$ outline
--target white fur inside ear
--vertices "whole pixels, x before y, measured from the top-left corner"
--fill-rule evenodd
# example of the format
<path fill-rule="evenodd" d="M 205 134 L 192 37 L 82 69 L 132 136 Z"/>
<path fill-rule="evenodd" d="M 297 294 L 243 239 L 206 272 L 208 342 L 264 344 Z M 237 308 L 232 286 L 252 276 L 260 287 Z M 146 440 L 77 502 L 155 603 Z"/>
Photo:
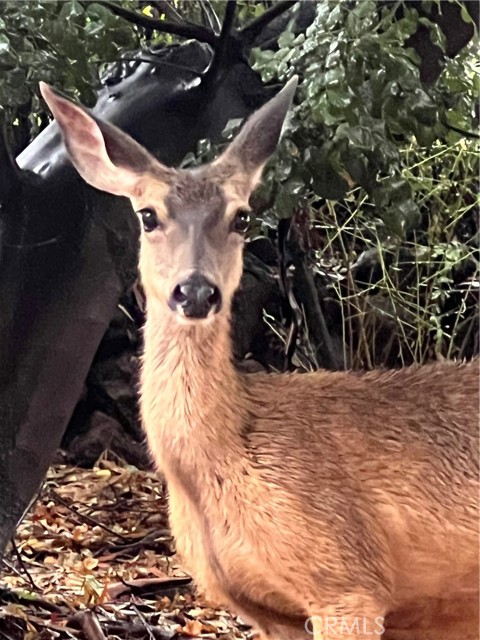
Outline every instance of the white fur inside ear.
<path fill-rule="evenodd" d="M 60 127 L 69 156 L 74 166 L 85 181 L 95 188 L 117 195 L 130 197 L 136 194 L 138 190 L 139 175 L 132 170 L 114 165 L 108 155 L 103 135 L 95 120 L 82 109 L 68 100 L 55 94 L 53 90 L 44 83 L 40 83 L 41 92 L 51 111 Z"/>

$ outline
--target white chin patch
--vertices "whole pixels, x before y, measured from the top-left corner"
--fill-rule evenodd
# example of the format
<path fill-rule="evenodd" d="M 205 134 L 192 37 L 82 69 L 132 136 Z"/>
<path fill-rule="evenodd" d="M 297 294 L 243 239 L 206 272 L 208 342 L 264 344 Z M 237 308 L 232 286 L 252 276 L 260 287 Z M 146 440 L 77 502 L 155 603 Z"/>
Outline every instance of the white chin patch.
<path fill-rule="evenodd" d="M 190 318 L 180 314 L 177 310 L 173 312 L 176 319 L 178 323 L 184 326 L 206 326 L 212 324 L 217 314 L 212 310 L 206 318 Z"/>

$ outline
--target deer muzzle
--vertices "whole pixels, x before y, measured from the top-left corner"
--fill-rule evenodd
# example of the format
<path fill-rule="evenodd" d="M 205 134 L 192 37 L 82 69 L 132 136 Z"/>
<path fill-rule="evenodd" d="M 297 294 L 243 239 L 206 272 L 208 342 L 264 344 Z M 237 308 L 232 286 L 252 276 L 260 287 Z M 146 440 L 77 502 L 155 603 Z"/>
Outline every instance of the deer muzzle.
<path fill-rule="evenodd" d="M 193 320 L 197 320 L 204 319 L 220 310 L 222 301 L 221 297 L 221 293 L 218 287 L 212 283 L 204 276 L 198 273 L 194 273 L 186 280 L 176 285 L 169 299 L 168 304 L 170 309 L 185 318 Z"/>

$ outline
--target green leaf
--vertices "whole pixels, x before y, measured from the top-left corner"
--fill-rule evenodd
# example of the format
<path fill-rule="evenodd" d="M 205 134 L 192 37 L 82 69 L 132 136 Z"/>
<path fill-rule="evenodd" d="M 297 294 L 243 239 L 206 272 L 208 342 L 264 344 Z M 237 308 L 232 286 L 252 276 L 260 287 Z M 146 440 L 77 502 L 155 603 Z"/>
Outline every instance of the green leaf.
<path fill-rule="evenodd" d="M 62 3 L 61 8 L 59 15 L 59 18 L 69 21 L 74 20 L 79 17 L 84 15 L 85 12 L 81 4 L 75 0 L 68 0 Z"/>
<path fill-rule="evenodd" d="M 324 84 L 326 88 L 334 89 L 340 87 L 345 76 L 345 71 L 344 66 L 340 64 L 332 68 L 328 69 L 324 75 Z"/>
<path fill-rule="evenodd" d="M 26 73 L 24 69 L 18 67 L 7 72 L 7 77 L 8 83 L 12 88 L 17 89 L 25 86 L 26 78 Z"/>
<path fill-rule="evenodd" d="M 0 33 L 0 55 L 7 53 L 10 49 L 10 41 L 8 37 L 4 34 Z"/>
<path fill-rule="evenodd" d="M 365 155 L 360 153 L 355 153 L 349 148 L 342 156 L 342 160 L 346 171 L 353 181 L 370 191 L 375 181 L 371 174 L 371 169 Z"/>
<path fill-rule="evenodd" d="M 340 200 L 345 194 L 349 185 L 344 178 L 340 176 L 332 164 L 332 161 L 325 148 L 321 149 L 312 148 L 310 151 L 310 157 L 307 163 L 307 167 L 311 176 L 311 183 L 314 191 L 317 195 L 327 199 L 336 200 Z"/>
<path fill-rule="evenodd" d="M 374 143 L 371 129 L 360 126 L 351 126 L 345 123 L 339 125 L 335 134 L 335 139 L 345 139 L 349 141 L 349 146 L 364 150 L 373 150 Z"/>
<path fill-rule="evenodd" d="M 395 176 L 383 180 L 374 188 L 372 193 L 373 199 L 377 208 L 377 213 L 383 221 L 390 232 L 399 237 L 403 237 L 406 231 L 417 226 L 420 216 L 419 209 L 413 199 L 412 188 L 405 178 L 399 176 Z"/>
<path fill-rule="evenodd" d="M 295 209 L 298 204 L 298 197 L 295 193 L 291 193 L 284 185 L 280 185 L 276 194 L 274 208 L 276 212 L 278 217 L 282 218 L 286 218 L 291 216 Z"/>
<path fill-rule="evenodd" d="M 261 16 L 265 11 L 265 7 L 263 4 L 259 3 L 260 4 L 256 4 L 254 8 L 254 17 L 257 18 Z"/>
<path fill-rule="evenodd" d="M 377 10 L 376 3 L 371 0 L 363 0 L 355 4 L 357 5 L 352 9 L 351 13 L 357 17 L 362 20 L 371 16 L 374 15 Z"/>
<path fill-rule="evenodd" d="M 469 24 L 474 24 L 474 22 L 464 3 L 460 3 L 461 7 L 461 17 L 463 21 Z"/>
<path fill-rule="evenodd" d="M 333 29 L 337 24 L 341 20 L 343 11 L 341 2 L 337 2 L 331 11 L 326 21 L 325 26 L 327 30 Z"/>
<path fill-rule="evenodd" d="M 438 109 L 436 105 L 427 93 L 420 88 L 418 88 L 414 91 L 412 103 L 413 102 L 412 112 L 416 119 L 422 124 L 428 126 L 434 126 L 437 120 Z"/>
<path fill-rule="evenodd" d="M 284 31 L 280 36 L 278 39 L 278 44 L 281 49 L 283 48 L 287 48 L 293 45 L 293 43 L 295 39 L 295 34 L 289 31 Z"/>
<path fill-rule="evenodd" d="M 351 96 L 345 91 L 328 89 L 326 92 L 326 95 L 330 104 L 340 109 L 344 109 L 350 106 L 351 102 Z"/>

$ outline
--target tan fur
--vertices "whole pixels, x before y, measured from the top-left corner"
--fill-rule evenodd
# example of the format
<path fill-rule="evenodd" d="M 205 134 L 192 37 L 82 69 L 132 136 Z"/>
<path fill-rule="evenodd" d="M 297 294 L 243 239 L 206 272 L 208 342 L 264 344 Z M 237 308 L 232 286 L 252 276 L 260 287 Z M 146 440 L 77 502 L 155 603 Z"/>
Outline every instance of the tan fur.
<path fill-rule="evenodd" d="M 322 372 L 300 375 L 241 375 L 233 366 L 229 331 L 231 300 L 242 274 L 242 237 L 231 228 L 236 208 L 248 201 L 248 194 L 276 143 L 296 86 L 294 80 L 247 122 L 240 135 L 215 164 L 193 171 L 176 171 L 163 167 L 112 126 L 100 128 L 84 111 L 42 86 L 42 91 L 60 125 L 72 159 L 80 174 L 94 186 L 130 197 L 135 209 L 154 208 L 162 225 L 148 233 L 142 230 L 140 268 L 148 302 L 141 390 L 142 415 L 152 455 L 168 481 L 172 526 L 179 550 L 200 586 L 212 596 L 253 622 L 268 639 L 368 640 L 383 635 L 384 640 L 479 640 L 478 362 L 414 367 L 393 372 Z M 169 308 L 168 300 L 175 287 L 192 273 L 201 274 L 220 289 L 223 303 L 215 315 L 191 322 Z M 127 159 L 139 157 L 140 173 Z"/>
<path fill-rule="evenodd" d="M 183 327 L 170 317 L 155 318 L 155 305 L 146 327 L 142 393 L 143 416 L 151 449 L 169 484 L 172 528 L 179 548 L 199 584 L 277 638 L 307 638 L 303 625 L 307 617 L 366 617 L 373 633 L 376 617 L 389 616 L 399 628 L 397 637 L 391 627 L 385 638 L 403 638 L 401 629 L 408 629 L 408 639 L 444 638 L 431 628 L 421 628 L 426 611 L 431 626 L 453 600 L 467 630 L 456 636 L 450 630 L 446 638 L 477 639 L 478 620 L 477 593 L 478 584 L 477 437 L 478 379 L 477 364 L 463 365 L 449 364 L 365 374 L 323 372 L 301 375 L 240 375 L 232 366 L 226 318 L 209 326 Z M 418 635 L 409 626 L 410 614 L 414 623 L 421 610 Z M 395 621 L 395 611 L 402 612 L 400 622 Z"/>

